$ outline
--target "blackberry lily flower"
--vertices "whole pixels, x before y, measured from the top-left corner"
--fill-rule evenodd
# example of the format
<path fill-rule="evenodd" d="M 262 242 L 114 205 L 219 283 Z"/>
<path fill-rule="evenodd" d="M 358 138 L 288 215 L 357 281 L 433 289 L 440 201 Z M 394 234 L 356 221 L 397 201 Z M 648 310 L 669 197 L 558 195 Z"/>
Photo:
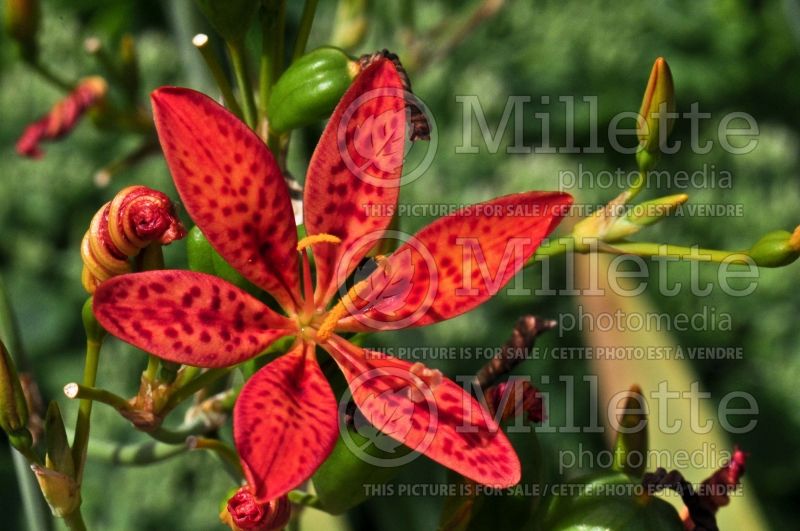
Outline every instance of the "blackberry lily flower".
<path fill-rule="evenodd" d="M 232 366 L 258 355 L 281 336 L 297 338 L 289 351 L 260 369 L 244 386 L 234 409 L 234 438 L 247 478 L 257 502 L 278 498 L 307 479 L 331 452 L 337 437 L 337 402 L 315 358 L 317 345 L 329 353 L 340 367 L 365 418 L 397 440 L 477 482 L 502 488 L 519 482 L 520 464 L 511 444 L 484 409 L 459 386 L 432 369 L 354 346 L 340 334 L 427 325 L 462 314 L 489 299 L 517 273 L 545 236 L 551 232 L 572 200 L 567 194 L 534 192 L 511 195 L 469 207 L 429 224 L 388 258 L 379 259 L 379 269 L 348 290 L 340 287 L 388 228 L 397 202 L 404 153 L 406 103 L 399 74 L 391 61 L 382 59 L 360 73 L 337 106 L 310 161 L 304 194 L 304 225 L 309 236 L 298 243 L 288 188 L 270 151 L 248 127 L 208 97 L 188 89 L 164 87 L 152 93 L 156 126 L 169 168 L 186 209 L 217 251 L 238 271 L 273 297 L 285 312 L 282 316 L 259 300 L 215 276 L 179 270 L 153 271 L 116 276 L 98 286 L 93 308 L 100 323 L 114 335 L 160 357 L 178 363 L 204 367 Z M 313 246 L 317 282 L 312 282 L 308 253 Z"/>

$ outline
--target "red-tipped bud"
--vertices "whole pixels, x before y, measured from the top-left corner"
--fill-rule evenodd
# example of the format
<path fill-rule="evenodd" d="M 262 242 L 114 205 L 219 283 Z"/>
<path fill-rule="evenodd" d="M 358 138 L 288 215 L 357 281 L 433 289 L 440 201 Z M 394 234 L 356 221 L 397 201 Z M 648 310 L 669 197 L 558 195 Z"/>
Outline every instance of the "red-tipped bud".
<path fill-rule="evenodd" d="M 74 90 L 66 97 L 55 104 L 49 113 L 26 128 L 16 145 L 16 150 L 20 155 L 32 158 L 40 158 L 43 154 L 39 144 L 45 140 L 54 140 L 64 137 L 74 129 L 82 117 L 88 110 L 104 101 L 107 90 L 107 83 L 102 77 L 92 76 L 82 80 Z"/>
<path fill-rule="evenodd" d="M 697 492 L 697 501 L 683 510 L 681 514 L 685 527 L 688 531 L 692 531 L 699 527 L 706 528 L 705 520 L 714 519 L 715 514 L 720 508 L 730 504 L 730 495 L 736 490 L 745 471 L 745 466 L 748 454 L 735 447 L 730 461 L 701 483 Z"/>
<path fill-rule="evenodd" d="M 637 129 L 641 150 L 636 154 L 641 170 L 650 170 L 657 160 L 661 152 L 661 146 L 671 131 L 675 121 L 674 117 L 667 115 L 675 112 L 676 105 L 673 80 L 669 66 L 663 58 L 659 57 L 654 63 L 644 95 L 639 113 L 639 119 Z"/>
<path fill-rule="evenodd" d="M 500 412 L 503 420 L 509 419 L 518 415 L 525 414 L 530 422 L 542 422 L 545 417 L 544 406 L 540 392 L 530 382 L 521 380 L 511 380 L 496 385 L 487 390 L 486 395 L 487 402 L 492 412 Z"/>
<path fill-rule="evenodd" d="M 144 248 L 153 243 L 166 245 L 185 236 L 186 230 L 177 216 L 174 205 L 164 193 L 142 186 L 131 186 L 120 191 L 111 202 L 107 203 L 95 214 L 81 244 L 81 254 L 84 264 L 82 282 L 86 291 L 92 294 L 98 284 L 114 276 L 129 272 L 133 269 L 127 259 L 136 256 Z"/>
<path fill-rule="evenodd" d="M 291 512 L 291 506 L 287 497 L 283 496 L 263 504 L 257 502 L 249 487 L 245 486 L 241 488 L 228 500 L 226 508 L 219 518 L 234 531 L 270 531 L 283 528 L 289 520 Z"/>

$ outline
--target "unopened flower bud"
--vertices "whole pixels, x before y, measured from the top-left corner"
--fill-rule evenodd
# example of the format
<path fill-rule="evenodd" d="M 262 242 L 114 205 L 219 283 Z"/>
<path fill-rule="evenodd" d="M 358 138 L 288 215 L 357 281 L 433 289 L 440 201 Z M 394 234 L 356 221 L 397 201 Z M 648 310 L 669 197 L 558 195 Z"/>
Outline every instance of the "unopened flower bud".
<path fill-rule="evenodd" d="M 648 442 L 648 434 L 647 423 L 648 419 L 647 408 L 642 390 L 638 385 L 633 385 L 629 391 L 622 412 L 621 416 L 618 420 L 617 435 L 614 451 L 614 469 L 621 472 L 625 472 L 636 477 L 641 477 L 644 473 L 647 462 Z"/>
<path fill-rule="evenodd" d="M 221 521 L 235 531 L 271 531 L 281 529 L 287 524 L 291 514 L 291 505 L 286 495 L 265 503 L 258 503 L 249 487 L 245 486 L 239 489 L 228 501 L 220 516 Z"/>
<path fill-rule="evenodd" d="M 102 77 L 92 76 L 82 80 L 72 92 L 53 106 L 49 113 L 26 128 L 16 144 L 16 150 L 20 155 L 32 158 L 39 158 L 44 154 L 39 145 L 43 140 L 55 140 L 63 137 L 70 133 L 77 125 L 85 113 L 92 107 L 101 105 L 105 98 L 107 90 L 107 83 Z"/>
<path fill-rule="evenodd" d="M 636 156 L 641 170 L 646 171 L 654 166 L 661 152 L 661 148 L 672 129 L 675 121 L 673 115 L 676 107 L 673 81 L 671 72 L 667 62 L 659 56 L 654 63 L 641 105 L 637 127 L 637 132 L 640 143 L 640 149 Z"/>
<path fill-rule="evenodd" d="M 768 233 L 752 246 L 747 253 L 759 267 L 781 267 L 789 264 L 795 261 L 800 255 L 800 226 L 792 233 L 781 230 Z"/>
<path fill-rule="evenodd" d="M 79 488 L 75 480 L 69 475 L 34 464 L 30 466 L 35 474 L 41 490 L 54 516 L 63 517 L 73 513 L 79 506 L 81 501 Z"/>
<path fill-rule="evenodd" d="M 4 17 L 5 29 L 10 36 L 19 43 L 24 58 L 29 60 L 35 58 L 38 52 L 38 48 L 36 38 L 40 26 L 41 14 L 40 6 L 38 0 L 5 0 L 4 5 Z"/>
<path fill-rule="evenodd" d="M 688 200 L 688 194 L 677 194 L 659 198 L 628 206 L 625 214 L 617 218 L 598 236 L 602 241 L 613 242 L 624 239 L 638 232 L 643 228 L 658 222 L 673 213 L 677 208 Z"/>
<path fill-rule="evenodd" d="M 114 276 L 130 272 L 132 268 L 128 259 L 137 255 L 144 248 L 153 243 L 167 245 L 186 236 L 186 231 L 176 213 L 174 205 L 168 197 L 163 193 L 144 186 L 131 186 L 120 191 L 113 200 L 105 205 L 95 214 L 82 242 L 81 254 L 84 264 L 82 283 L 87 292 L 93 293 L 98 284 Z"/>
<path fill-rule="evenodd" d="M 22 451 L 28 449 L 32 443 L 30 434 L 27 429 L 28 413 L 27 405 L 14 362 L 4 344 L 0 340 L 0 426 L 8 435 L 13 445 Z"/>

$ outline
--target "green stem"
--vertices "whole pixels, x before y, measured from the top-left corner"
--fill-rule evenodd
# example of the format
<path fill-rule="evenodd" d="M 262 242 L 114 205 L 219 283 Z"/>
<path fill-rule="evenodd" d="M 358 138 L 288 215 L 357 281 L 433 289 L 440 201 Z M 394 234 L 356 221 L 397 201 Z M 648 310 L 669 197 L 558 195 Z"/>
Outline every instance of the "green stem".
<path fill-rule="evenodd" d="M 71 399 L 81 399 L 81 407 L 84 403 L 96 401 L 110 406 L 119 411 L 132 411 L 132 405 L 122 397 L 107 390 L 74 383 L 69 383 L 64 388 L 64 392 L 67 397 Z M 84 425 L 79 422 L 76 427 L 75 440 L 73 447 L 77 446 L 78 441 L 84 441 L 83 436 L 88 437 L 88 424 Z M 78 429 L 83 426 L 87 431 L 85 435 L 80 433 Z M 79 421 L 81 418 L 79 409 Z M 91 407 L 88 411 L 91 412 Z"/>
<path fill-rule="evenodd" d="M 51 84 L 65 92 L 69 92 L 73 90 L 75 86 L 75 83 L 66 80 L 51 70 L 46 66 L 37 60 L 27 61 L 28 66 L 34 71 Z"/>
<path fill-rule="evenodd" d="M 272 87 L 275 81 L 275 46 L 274 35 L 278 27 L 277 10 L 273 9 L 274 5 L 271 3 L 265 6 L 260 15 L 261 29 L 261 50 L 259 64 L 259 124 L 267 115 L 267 110 Z"/>
<path fill-rule="evenodd" d="M 226 470 L 238 485 L 245 477 L 238 455 L 235 450 L 221 440 L 217 439 L 201 437 L 190 437 L 187 441 L 187 446 L 191 449 L 204 449 L 214 452 L 222 462 Z"/>
<path fill-rule="evenodd" d="M 88 448 L 88 455 L 95 459 L 101 460 L 114 465 L 133 466 L 140 466 L 160 462 L 186 452 L 189 447 L 154 441 L 149 441 L 137 443 L 124 444 L 101 440 L 93 439 Z"/>
<path fill-rule="evenodd" d="M 227 46 L 231 59 L 232 65 L 243 103 L 244 115 L 244 119 L 251 128 L 255 128 L 257 116 L 255 102 L 250 77 L 247 66 L 247 63 L 243 41 L 237 42 L 228 42 Z"/>
<path fill-rule="evenodd" d="M 198 34 L 192 39 L 192 43 L 198 49 L 221 92 L 226 106 L 233 114 L 240 118 L 242 117 L 242 110 L 235 97 L 227 76 L 211 46 L 208 36 L 204 34 Z"/>
<path fill-rule="evenodd" d="M 86 527 L 81 513 L 80 508 L 78 508 L 70 514 L 63 517 L 63 519 L 67 526 L 71 531 L 86 531 Z"/>
<path fill-rule="evenodd" d="M 291 503 L 304 507 L 321 508 L 321 503 L 319 499 L 316 495 L 304 491 L 296 490 L 292 490 L 286 495 Z"/>
<path fill-rule="evenodd" d="M 574 238 L 570 236 L 549 240 L 541 245 L 537 250 L 533 259 L 532 258 L 528 265 L 532 264 L 536 258 L 539 258 L 547 256 L 554 256 L 565 253 L 570 250 L 574 250 Z"/>
<path fill-rule="evenodd" d="M 714 250 L 695 247 L 688 247 L 669 244 L 664 244 L 645 242 L 622 242 L 608 244 L 608 248 L 602 251 L 614 254 L 620 254 L 642 256 L 656 256 L 672 257 L 682 260 L 703 262 L 707 261 L 720 263 L 724 262 L 735 264 L 746 265 L 752 262 L 747 253 L 742 251 Z"/>
<path fill-rule="evenodd" d="M 93 399 L 87 396 L 81 398 L 76 422 L 75 435 L 72 446 L 73 460 L 75 464 L 77 484 L 81 483 L 90 431 L 90 418 L 92 409 Z M 100 351 L 102 346 L 102 341 L 91 340 L 87 340 L 84 368 L 83 383 L 83 388 L 93 388 L 96 382 Z"/>
<path fill-rule="evenodd" d="M 173 392 L 171 393 L 164 406 L 163 411 L 169 411 L 185 400 L 189 398 L 197 392 L 218 380 L 228 374 L 232 368 L 216 368 L 214 369 L 209 369 Z"/>
<path fill-rule="evenodd" d="M 150 436 L 157 441 L 168 444 L 186 444 L 187 438 L 201 434 L 208 431 L 208 425 L 202 417 L 199 417 L 192 422 L 183 425 L 173 430 L 165 428 L 161 426 L 152 431 L 145 432 Z"/>
<path fill-rule="evenodd" d="M 318 2 L 318 0 L 306 0 L 302 14 L 292 57 L 292 61 L 296 60 L 304 54 L 307 43 L 313 23 Z"/>

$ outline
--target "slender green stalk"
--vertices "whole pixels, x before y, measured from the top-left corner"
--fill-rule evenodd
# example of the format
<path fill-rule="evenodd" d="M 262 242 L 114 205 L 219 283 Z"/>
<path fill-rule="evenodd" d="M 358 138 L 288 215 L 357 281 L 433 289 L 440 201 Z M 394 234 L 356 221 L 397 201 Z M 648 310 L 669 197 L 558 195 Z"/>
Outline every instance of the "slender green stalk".
<path fill-rule="evenodd" d="M 240 118 L 242 117 L 242 110 L 233 93 L 233 91 L 228 79 L 214 51 L 210 45 L 209 37 L 204 34 L 197 34 L 192 40 L 193 45 L 198 49 L 221 92 L 226 106 L 233 114 Z"/>
<path fill-rule="evenodd" d="M 316 495 L 304 491 L 296 490 L 292 490 L 286 495 L 291 503 L 304 507 L 321 508 L 321 503 L 319 499 Z"/>
<path fill-rule="evenodd" d="M 292 56 L 292 61 L 296 60 L 304 54 L 307 43 L 313 23 L 318 2 L 318 0 L 306 0 L 303 10 Z"/>
<path fill-rule="evenodd" d="M 253 90 L 247 65 L 247 60 L 243 42 L 228 42 L 227 45 L 238 87 L 240 92 L 240 96 L 243 102 L 244 118 L 247 124 L 254 129 L 256 125 L 257 115 Z"/>
<path fill-rule="evenodd" d="M 73 459 L 75 466 L 77 483 L 81 484 L 90 430 L 90 419 L 92 408 L 92 397 L 81 397 L 76 423 L 75 434 L 72 447 Z M 102 341 L 87 340 L 86 352 L 84 366 L 83 387 L 91 388 L 95 385 Z"/>
<path fill-rule="evenodd" d="M 187 438 L 201 434 L 208 431 L 208 425 L 202 417 L 199 417 L 193 421 L 185 424 L 173 430 L 165 428 L 162 426 L 146 433 L 157 441 L 169 444 L 183 444 L 187 442 Z"/>
<path fill-rule="evenodd" d="M 745 265 L 753 262 L 749 257 L 746 252 L 738 251 L 716 250 L 693 247 L 688 247 L 669 244 L 664 244 L 645 242 L 624 242 L 608 244 L 608 249 L 603 251 L 615 254 L 626 254 L 640 256 L 657 256 L 672 257 L 682 260 L 706 262 L 704 261 Z"/>
<path fill-rule="evenodd" d="M 189 398 L 197 392 L 228 374 L 232 368 L 216 368 L 214 369 L 209 369 L 173 392 L 167 400 L 163 409 L 165 411 L 169 411 L 185 400 Z"/>
<path fill-rule="evenodd" d="M 125 444 L 95 439 L 90 442 L 88 449 L 88 455 L 95 459 L 104 461 L 114 465 L 133 466 L 139 466 L 151 464 L 163 461 L 189 451 L 187 446 L 169 444 L 157 441 L 150 441 Z"/>
<path fill-rule="evenodd" d="M 65 92 L 69 92 L 73 90 L 75 86 L 75 83 L 66 80 L 54 72 L 38 60 L 31 61 L 27 61 L 28 66 L 35 72 L 48 82 L 61 90 Z"/>
<path fill-rule="evenodd" d="M 86 402 L 96 401 L 110 406 L 119 411 L 132 411 L 132 405 L 122 397 L 107 390 L 79 384 L 75 383 L 69 383 L 64 388 L 64 392 L 67 397 L 71 399 L 81 399 L 81 406 Z M 82 440 L 83 435 L 80 434 L 76 424 L 75 442 L 72 446 L 76 446 L 78 442 Z"/>
<path fill-rule="evenodd" d="M 278 32 L 280 11 L 274 2 L 268 2 L 261 13 L 261 48 L 259 66 L 259 122 L 266 118 L 268 105 L 272 87 L 277 79 L 278 74 L 277 67 L 277 44 L 275 36 Z"/>
<path fill-rule="evenodd" d="M 744 265 L 753 263 L 746 251 L 717 250 L 649 242 L 607 242 L 591 248 L 581 249 L 575 247 L 573 235 L 551 240 L 539 247 L 534 257 L 527 263 L 526 267 L 533 265 L 540 258 L 554 256 L 569 252 L 577 252 L 583 254 L 594 252 L 621 255 L 632 255 L 646 257 L 667 257 L 679 260 L 689 261 L 726 263 Z"/>
<path fill-rule="evenodd" d="M 214 452 L 220 459 L 228 472 L 236 483 L 240 483 L 244 478 L 244 473 L 238 455 L 234 449 L 219 439 L 200 437 L 190 437 L 187 441 L 187 446 L 191 449 L 204 449 Z"/>
<path fill-rule="evenodd" d="M 534 257 L 529 263 L 528 265 L 532 264 L 535 259 L 547 256 L 554 256 L 565 253 L 570 250 L 574 249 L 574 238 L 570 236 L 549 240 L 538 248 Z"/>

